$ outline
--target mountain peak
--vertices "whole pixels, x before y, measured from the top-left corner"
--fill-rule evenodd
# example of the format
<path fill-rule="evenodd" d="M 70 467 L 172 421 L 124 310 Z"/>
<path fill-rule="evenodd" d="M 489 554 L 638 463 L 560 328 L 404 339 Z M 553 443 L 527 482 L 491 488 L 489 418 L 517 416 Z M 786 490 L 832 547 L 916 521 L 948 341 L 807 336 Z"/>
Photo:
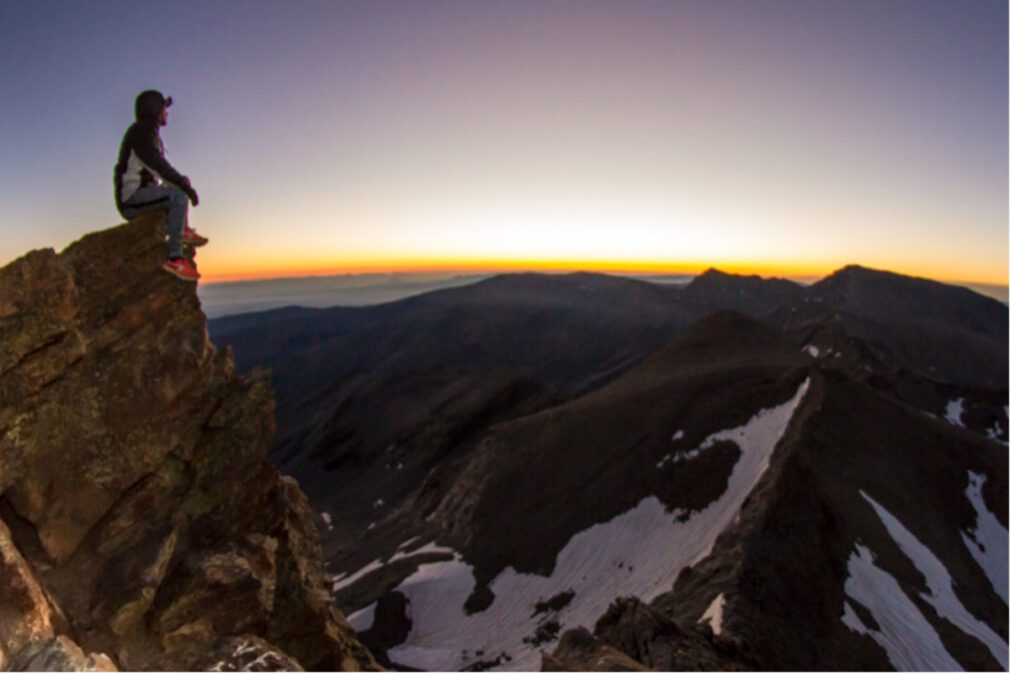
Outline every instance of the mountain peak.
<path fill-rule="evenodd" d="M 83 662 L 84 652 L 104 652 L 116 661 L 94 659 L 128 669 L 199 669 L 241 666 L 249 654 L 320 668 L 375 667 L 373 659 L 341 621 L 324 586 L 318 540 L 307 501 L 296 484 L 263 462 L 273 429 L 273 393 L 263 372 L 236 377 L 230 353 L 218 351 L 210 341 L 194 285 L 164 273 L 164 217 L 156 213 L 86 236 L 57 255 L 52 249 L 31 252 L 0 270 L 0 549 L 0 584 L 14 588 L 7 605 L 18 606 L 0 617 L 0 665 L 25 668 L 53 659 Z"/>

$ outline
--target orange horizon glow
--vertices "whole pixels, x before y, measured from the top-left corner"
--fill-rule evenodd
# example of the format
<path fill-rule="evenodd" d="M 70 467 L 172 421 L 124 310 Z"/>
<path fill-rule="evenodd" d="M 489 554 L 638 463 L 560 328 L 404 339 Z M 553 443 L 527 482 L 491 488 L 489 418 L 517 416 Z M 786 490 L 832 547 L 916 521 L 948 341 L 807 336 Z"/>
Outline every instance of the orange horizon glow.
<path fill-rule="evenodd" d="M 781 263 L 728 260 L 710 262 L 651 260 L 506 259 L 487 258 L 449 259 L 384 260 L 357 260 L 347 263 L 264 266 L 254 268 L 239 264 L 221 271 L 202 272 L 202 284 L 209 284 L 348 275 L 409 273 L 507 273 L 530 272 L 553 273 L 590 272 L 618 274 L 665 275 L 697 275 L 713 268 L 726 273 L 738 275 L 756 275 L 767 278 L 786 278 L 796 280 L 815 281 L 830 275 L 849 264 L 952 284 L 971 284 L 1007 287 L 1007 279 L 973 278 L 966 274 L 918 267 L 885 267 L 856 261 L 844 263 L 786 262 Z"/>

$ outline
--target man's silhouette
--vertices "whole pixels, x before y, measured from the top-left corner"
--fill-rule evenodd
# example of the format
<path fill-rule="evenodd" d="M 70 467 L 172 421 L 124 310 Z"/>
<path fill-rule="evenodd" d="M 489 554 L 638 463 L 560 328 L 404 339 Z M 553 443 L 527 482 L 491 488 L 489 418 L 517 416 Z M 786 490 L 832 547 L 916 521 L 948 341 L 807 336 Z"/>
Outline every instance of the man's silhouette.
<path fill-rule="evenodd" d="M 159 91 L 147 90 L 138 95 L 135 101 L 135 121 L 126 132 L 122 140 L 115 172 L 115 193 L 117 209 L 128 220 L 150 210 L 168 210 L 168 258 L 162 266 L 165 270 L 184 280 L 195 282 L 200 277 L 194 266 L 183 255 L 183 244 L 200 246 L 209 241 L 188 226 L 188 208 L 190 200 L 195 207 L 199 203 L 199 199 L 188 178 L 177 171 L 164 158 L 165 150 L 159 134 L 160 127 L 168 124 L 168 109 L 172 103 L 171 97 L 166 98 Z"/>

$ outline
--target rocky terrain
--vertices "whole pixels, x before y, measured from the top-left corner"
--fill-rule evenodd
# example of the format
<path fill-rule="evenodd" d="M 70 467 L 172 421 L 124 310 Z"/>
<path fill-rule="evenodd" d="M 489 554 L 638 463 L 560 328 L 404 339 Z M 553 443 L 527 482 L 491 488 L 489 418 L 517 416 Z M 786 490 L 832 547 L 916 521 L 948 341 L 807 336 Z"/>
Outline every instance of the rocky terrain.
<path fill-rule="evenodd" d="M 681 289 L 592 274 L 506 276 L 367 309 L 287 309 L 211 322 L 214 340 L 234 345 L 240 366 L 270 365 L 278 382 L 280 433 L 271 456 L 303 481 L 317 511 L 336 601 L 381 664 L 397 668 L 554 670 L 913 669 L 1007 669 L 1007 308 L 967 290 L 853 266 L 809 286 L 710 271 Z"/>
<path fill-rule="evenodd" d="M 193 284 L 182 282 L 159 269 L 164 255 L 163 218 L 153 215 L 85 237 L 57 255 L 51 249 L 31 252 L 0 271 L 0 667 L 21 670 L 276 670 L 281 669 L 376 670 L 377 664 L 337 611 L 324 580 L 319 541 L 308 502 L 294 481 L 263 461 L 274 430 L 274 399 L 266 372 L 235 373 L 230 353 L 211 344 Z"/>

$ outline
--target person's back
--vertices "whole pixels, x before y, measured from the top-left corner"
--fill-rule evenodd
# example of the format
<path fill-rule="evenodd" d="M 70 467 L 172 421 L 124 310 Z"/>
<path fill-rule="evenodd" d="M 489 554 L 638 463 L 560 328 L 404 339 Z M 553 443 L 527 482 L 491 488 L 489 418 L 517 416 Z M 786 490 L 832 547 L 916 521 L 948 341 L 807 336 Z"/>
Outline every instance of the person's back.
<path fill-rule="evenodd" d="M 124 134 L 114 172 L 116 209 L 128 220 L 150 210 L 168 210 L 168 258 L 162 268 L 185 280 L 195 281 L 200 277 L 193 265 L 183 257 L 183 244 L 198 246 L 208 241 L 187 225 L 189 201 L 196 207 L 199 199 L 188 178 L 177 171 L 164 157 L 164 147 L 159 134 L 160 127 L 167 124 L 169 107 L 172 103 L 171 97 L 166 98 L 159 91 L 150 90 L 140 93 L 135 102 L 135 121 Z"/>

